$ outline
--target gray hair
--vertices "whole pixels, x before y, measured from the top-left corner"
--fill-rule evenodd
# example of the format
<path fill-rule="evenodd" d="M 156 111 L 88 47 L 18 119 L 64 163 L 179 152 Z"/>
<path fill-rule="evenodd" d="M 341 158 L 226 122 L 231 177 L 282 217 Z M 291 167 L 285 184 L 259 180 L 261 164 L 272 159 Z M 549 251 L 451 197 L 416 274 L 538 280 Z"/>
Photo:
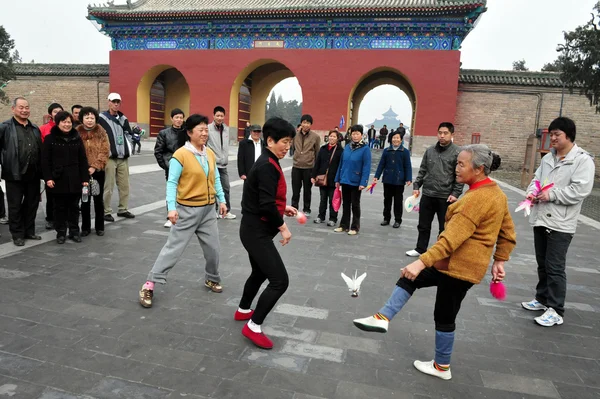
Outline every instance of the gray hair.
<path fill-rule="evenodd" d="M 23 100 L 28 102 L 29 101 L 25 98 L 21 96 L 20 96 L 18 97 L 17 97 L 13 100 L 12 105 L 14 107 L 16 107 L 17 103 L 19 100 Z"/>
<path fill-rule="evenodd" d="M 469 152 L 472 156 L 472 167 L 476 169 L 482 166 L 484 167 L 483 171 L 486 176 L 499 167 L 501 162 L 500 156 L 491 151 L 486 145 L 482 144 L 472 144 L 461 147 L 461 151 Z"/>

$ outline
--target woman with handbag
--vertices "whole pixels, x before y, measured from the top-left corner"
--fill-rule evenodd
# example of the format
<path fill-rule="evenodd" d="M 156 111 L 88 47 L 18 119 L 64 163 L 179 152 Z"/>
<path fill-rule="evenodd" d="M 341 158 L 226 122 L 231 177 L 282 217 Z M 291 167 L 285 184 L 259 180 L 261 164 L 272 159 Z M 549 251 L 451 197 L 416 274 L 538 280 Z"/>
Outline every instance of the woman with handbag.
<path fill-rule="evenodd" d="M 82 198 L 81 206 L 82 224 L 81 236 L 88 236 L 91 231 L 91 217 L 90 212 L 92 197 L 94 201 L 95 225 L 95 231 L 98 236 L 104 236 L 104 223 L 103 198 L 105 175 L 105 168 L 109 156 L 110 148 L 107 133 L 97 122 L 99 117 L 98 111 L 91 107 L 83 107 L 80 113 L 80 119 L 83 123 L 76 128 L 84 144 L 89 167 L 89 195 L 87 201 Z"/>
<path fill-rule="evenodd" d="M 371 163 L 371 152 L 368 146 L 362 141 L 363 131 L 362 125 L 355 125 L 351 127 L 351 142 L 344 149 L 338 170 L 335 177 L 335 181 L 336 189 L 341 186 L 342 192 L 342 203 L 343 211 L 340 225 L 333 232 L 347 232 L 349 236 L 358 234 L 360 227 L 360 222 L 361 206 L 360 202 L 362 190 L 367 186 L 370 173 Z"/>
<path fill-rule="evenodd" d="M 317 156 L 312 173 L 311 183 L 319 188 L 320 192 L 320 201 L 318 218 L 313 221 L 318 224 L 324 223 L 327 207 L 329 203 L 329 220 L 326 225 L 331 227 L 336 225 L 338 213 L 334 208 L 332 202 L 335 189 L 335 183 L 334 179 L 338 169 L 343 149 L 341 149 L 339 144 L 340 134 L 335 130 L 331 130 L 328 135 L 328 140 L 327 144 L 321 147 Z"/>
<path fill-rule="evenodd" d="M 68 237 L 79 244 L 81 240 L 79 225 L 79 211 L 78 206 L 83 186 L 88 186 L 88 164 L 83 143 L 77 131 L 73 127 L 73 117 L 67 111 L 60 111 L 54 118 L 55 124 L 50 133 L 44 140 L 42 152 L 42 171 L 44 180 L 54 199 L 54 208 L 55 228 L 57 232 L 57 244 L 65 244 L 68 229 L 69 233 Z"/>

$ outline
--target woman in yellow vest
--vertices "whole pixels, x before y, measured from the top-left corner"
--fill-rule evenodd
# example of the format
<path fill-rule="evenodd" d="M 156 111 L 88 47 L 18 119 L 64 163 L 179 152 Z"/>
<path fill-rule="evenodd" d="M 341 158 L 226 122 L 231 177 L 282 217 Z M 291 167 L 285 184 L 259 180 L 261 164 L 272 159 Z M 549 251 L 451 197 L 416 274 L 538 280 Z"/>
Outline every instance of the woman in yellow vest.
<path fill-rule="evenodd" d="M 214 152 L 205 145 L 208 139 L 208 118 L 197 113 L 189 117 L 185 124 L 187 135 L 185 144 L 175 152 L 169 163 L 169 173 L 166 196 L 168 211 L 168 218 L 172 223 L 169 236 L 139 294 L 140 305 L 147 308 L 151 308 L 155 282 L 165 284 L 167 275 L 180 258 L 191 238 L 195 233 L 201 245 L 206 263 L 205 268 L 205 286 L 214 292 L 222 292 L 221 279 L 218 271 L 220 246 L 216 215 L 213 208 L 217 198 L 219 202 L 219 213 L 224 216 L 227 212 L 224 193 L 222 188 Z"/>

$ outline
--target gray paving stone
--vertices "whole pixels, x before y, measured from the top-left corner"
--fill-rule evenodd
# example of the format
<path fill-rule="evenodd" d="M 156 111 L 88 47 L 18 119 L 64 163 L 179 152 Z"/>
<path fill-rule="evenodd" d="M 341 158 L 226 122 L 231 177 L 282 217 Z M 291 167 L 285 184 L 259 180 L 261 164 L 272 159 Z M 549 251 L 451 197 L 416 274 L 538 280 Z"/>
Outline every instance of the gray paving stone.
<path fill-rule="evenodd" d="M 586 386 L 575 385 L 562 383 L 556 383 L 555 385 L 558 392 L 561 398 L 568 399 L 572 398 L 575 399 L 596 399 L 600 398 L 600 389 Z"/>
<path fill-rule="evenodd" d="M 248 399 L 263 399 L 267 398 L 272 399 L 293 399 L 294 392 L 258 384 L 251 384 L 228 380 L 223 380 L 222 382 L 212 395 L 212 397 L 222 399 L 237 399 L 241 398 Z"/>
<path fill-rule="evenodd" d="M 160 389 L 146 385 L 121 380 L 112 378 L 104 378 L 85 393 L 99 399 L 162 399 L 169 395 L 170 391 Z"/>
<path fill-rule="evenodd" d="M 368 338 L 363 338 L 325 332 L 322 332 L 319 337 L 316 343 L 322 345 L 343 349 L 352 349 L 372 353 L 380 353 L 381 341 Z"/>
<path fill-rule="evenodd" d="M 185 370 L 193 370 L 202 360 L 203 356 L 195 353 L 153 346 L 142 346 L 131 354 L 131 359 L 137 360 L 145 363 L 165 366 Z"/>
<path fill-rule="evenodd" d="M 21 377 L 26 375 L 32 372 L 42 366 L 44 362 L 42 362 L 16 355 L 5 353 L 0 352 L 0 374 L 11 377 Z"/>
<path fill-rule="evenodd" d="M 307 375 L 278 370 L 270 369 L 267 373 L 263 381 L 264 385 L 300 393 L 303 393 L 315 396 L 328 397 L 332 397 L 336 389 L 336 384 L 335 380 L 330 379 L 319 376 Z"/>
<path fill-rule="evenodd" d="M 149 375 L 144 378 L 143 382 L 149 385 L 178 391 L 184 393 L 196 394 L 209 396 L 218 386 L 222 379 L 214 376 L 160 366 L 156 366 Z"/>
<path fill-rule="evenodd" d="M 495 389 L 541 396 L 553 398 L 560 398 L 560 395 L 551 381 L 547 380 L 525 377 L 511 375 L 489 371 L 481 371 L 481 376 L 485 387 Z"/>
<path fill-rule="evenodd" d="M 22 399 L 37 398 L 41 395 L 45 388 L 45 387 L 29 383 L 22 380 L 6 376 L 0 375 L 0 397 L 5 398 Z"/>
<path fill-rule="evenodd" d="M 248 349 L 244 353 L 241 359 L 250 363 L 254 363 L 258 365 L 273 368 L 284 369 L 289 371 L 298 372 L 304 372 L 308 364 L 309 360 L 308 358 L 300 356 L 295 356 L 290 354 L 276 353 L 266 353 L 263 351 Z"/>
<path fill-rule="evenodd" d="M 45 363 L 36 368 L 26 375 L 19 378 L 30 382 L 74 393 L 83 393 L 92 387 L 102 379 L 102 375 L 95 373 L 79 370 L 72 368 L 50 363 Z"/>
<path fill-rule="evenodd" d="M 176 349 L 208 355 L 222 357 L 231 360 L 237 360 L 242 354 L 246 347 L 219 342 L 216 342 L 194 337 L 188 337 L 184 342 L 179 345 Z"/>
<path fill-rule="evenodd" d="M 109 354 L 127 358 L 131 356 L 133 352 L 137 351 L 146 346 L 140 343 L 121 340 L 111 337 L 93 335 L 89 335 L 76 344 L 74 348 L 78 348 L 99 353 Z"/>
<path fill-rule="evenodd" d="M 99 320 L 104 321 L 110 321 L 123 313 L 122 310 L 113 309 L 104 307 L 85 304 L 75 304 L 64 310 L 64 313 L 82 317 L 90 318 Z"/>
<path fill-rule="evenodd" d="M 275 309 L 275 313 L 282 313 L 287 315 L 294 316 L 309 318 L 322 319 L 327 319 L 328 313 L 328 309 L 321 309 L 310 307 L 293 305 L 284 303 L 278 305 Z"/>
<path fill-rule="evenodd" d="M 284 353 L 318 359 L 326 360 L 341 363 L 343 360 L 344 351 L 342 349 L 319 345 L 289 340 L 286 340 L 280 351 Z"/>
<path fill-rule="evenodd" d="M 371 368 L 367 368 L 346 364 L 317 359 L 310 359 L 306 372 L 307 374 L 319 376 L 324 376 L 336 380 L 353 382 L 367 384 L 373 384 L 377 379 L 378 370 Z"/>
<path fill-rule="evenodd" d="M 262 331 L 270 337 L 279 337 L 286 338 L 298 341 L 313 343 L 316 341 L 318 335 L 317 331 L 300 329 L 292 327 L 275 325 L 271 326 L 264 326 Z"/>
<path fill-rule="evenodd" d="M 43 391 L 41 395 L 38 399 L 94 399 L 89 396 L 85 395 L 75 395 L 64 392 L 59 391 L 49 388 L 48 388 Z"/>
<path fill-rule="evenodd" d="M 383 388 L 371 385 L 360 384 L 352 382 L 341 381 L 336 388 L 334 399 L 369 399 L 373 398 L 384 399 L 412 399 L 414 396 L 410 393 L 393 391 Z"/>

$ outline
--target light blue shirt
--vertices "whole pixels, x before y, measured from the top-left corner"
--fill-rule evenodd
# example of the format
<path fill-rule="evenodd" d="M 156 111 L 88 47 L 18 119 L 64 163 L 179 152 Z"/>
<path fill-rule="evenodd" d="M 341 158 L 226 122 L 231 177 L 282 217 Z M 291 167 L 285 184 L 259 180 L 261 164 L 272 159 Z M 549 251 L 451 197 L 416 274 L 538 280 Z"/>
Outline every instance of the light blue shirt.
<path fill-rule="evenodd" d="M 169 174 L 166 189 L 166 198 L 168 211 L 176 210 L 176 203 L 177 189 L 180 177 L 183 170 L 181 163 L 174 158 L 171 158 L 169 165 Z M 225 197 L 220 178 L 220 175 L 218 169 L 215 164 L 214 173 L 215 171 L 215 187 L 217 198 L 220 203 L 225 203 Z M 203 168 L 204 172 L 208 175 L 209 171 L 208 159 L 204 156 L 195 155 L 195 157 Z"/>

